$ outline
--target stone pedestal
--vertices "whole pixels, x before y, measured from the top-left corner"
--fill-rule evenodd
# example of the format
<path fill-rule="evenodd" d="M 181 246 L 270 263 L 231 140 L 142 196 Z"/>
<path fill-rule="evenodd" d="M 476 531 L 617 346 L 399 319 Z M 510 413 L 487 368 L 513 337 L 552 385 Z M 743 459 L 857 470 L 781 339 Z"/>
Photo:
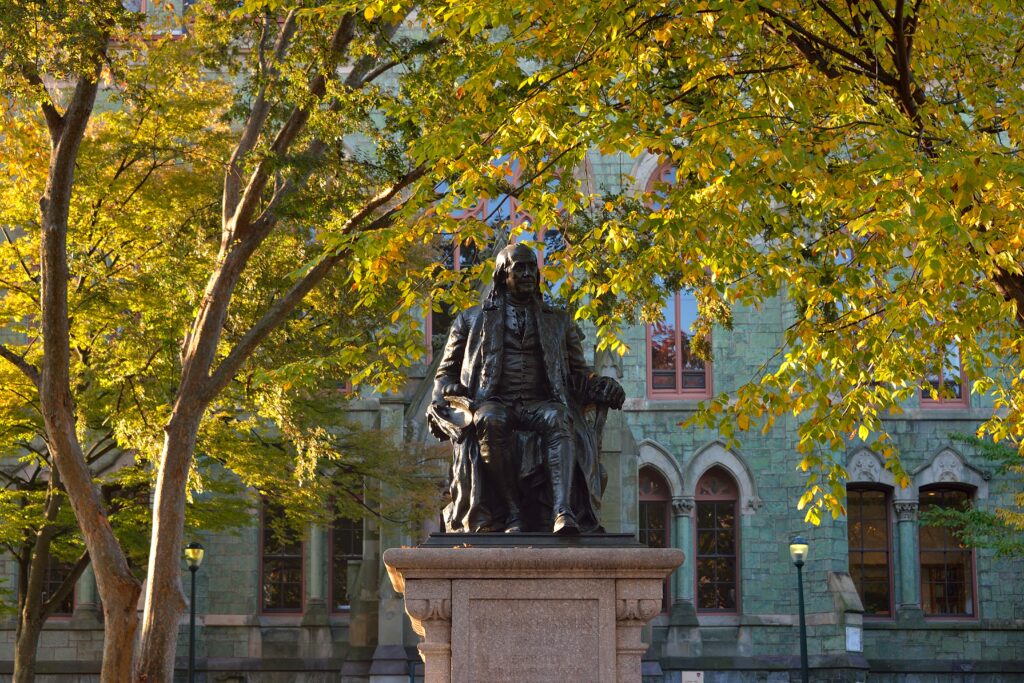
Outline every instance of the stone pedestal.
<path fill-rule="evenodd" d="M 405 607 L 416 632 L 424 638 L 418 647 L 425 664 L 425 683 L 545 683 L 550 682 L 641 683 L 641 657 L 648 647 L 640 638 L 643 625 L 660 612 L 664 578 L 684 560 L 681 550 L 634 547 L 486 547 L 422 548 L 389 549 L 383 556 L 394 588 L 405 595 Z"/>

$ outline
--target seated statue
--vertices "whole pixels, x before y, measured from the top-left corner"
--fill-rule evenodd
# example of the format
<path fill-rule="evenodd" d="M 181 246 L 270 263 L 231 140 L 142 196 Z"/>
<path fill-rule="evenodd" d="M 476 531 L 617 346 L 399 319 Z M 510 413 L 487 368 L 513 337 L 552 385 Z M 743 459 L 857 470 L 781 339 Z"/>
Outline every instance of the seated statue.
<path fill-rule="evenodd" d="M 540 295 L 537 253 L 520 243 L 506 246 L 497 256 L 492 288 L 483 305 L 461 313 L 453 322 L 436 375 L 427 421 L 436 437 L 453 441 L 454 451 L 450 485 L 451 500 L 443 512 L 447 532 L 503 532 L 550 531 L 560 535 L 602 532 L 598 510 L 607 478 L 599 461 L 600 424 L 595 428 L 583 417 L 586 406 L 621 408 L 626 394 L 613 378 L 597 376 L 585 361 L 579 329 L 566 312 L 546 305 Z"/>

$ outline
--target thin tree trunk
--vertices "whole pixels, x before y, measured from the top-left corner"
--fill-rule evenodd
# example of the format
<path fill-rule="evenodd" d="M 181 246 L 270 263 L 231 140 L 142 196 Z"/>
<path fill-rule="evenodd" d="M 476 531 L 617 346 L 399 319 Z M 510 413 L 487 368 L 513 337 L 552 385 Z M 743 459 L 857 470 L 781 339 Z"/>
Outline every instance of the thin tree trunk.
<path fill-rule="evenodd" d="M 54 470 L 49 477 L 44 512 L 44 524 L 37 532 L 32 547 L 25 547 L 20 567 L 24 579 L 19 584 L 19 607 L 16 634 L 13 679 L 14 683 L 30 683 L 34 678 L 39 638 L 46 620 L 69 595 L 88 562 L 87 554 L 82 555 L 64 578 L 58 588 L 44 600 L 43 596 L 50 565 L 52 541 L 62 530 L 55 524 L 61 508 L 63 498 L 59 473 Z"/>
<path fill-rule="evenodd" d="M 12 683 L 30 683 L 34 682 L 38 644 L 44 621 L 31 618 L 26 609 L 20 613 L 17 626 L 14 656 L 14 666 Z"/>
<path fill-rule="evenodd" d="M 68 304 L 67 234 L 69 211 L 77 155 L 95 100 L 98 84 L 98 65 L 95 72 L 78 80 L 65 114 L 54 118 L 50 127 L 52 144 L 46 189 L 40 201 L 41 227 L 41 291 L 43 359 L 39 380 L 39 393 L 48 444 L 84 538 L 94 569 L 106 620 L 101 683 L 122 683 L 131 679 L 137 618 L 135 607 L 141 586 L 130 571 L 126 558 L 113 532 L 78 439 L 74 402 L 70 387 L 70 322 Z"/>
<path fill-rule="evenodd" d="M 46 567 L 49 561 L 49 549 L 48 530 L 45 526 L 38 534 L 32 550 L 32 557 L 30 561 L 21 563 L 21 571 L 25 573 L 26 579 L 22 584 L 23 593 L 20 597 L 18 619 L 15 637 L 13 683 L 30 683 L 34 680 L 38 643 L 44 620 L 41 616 L 41 606 Z"/>

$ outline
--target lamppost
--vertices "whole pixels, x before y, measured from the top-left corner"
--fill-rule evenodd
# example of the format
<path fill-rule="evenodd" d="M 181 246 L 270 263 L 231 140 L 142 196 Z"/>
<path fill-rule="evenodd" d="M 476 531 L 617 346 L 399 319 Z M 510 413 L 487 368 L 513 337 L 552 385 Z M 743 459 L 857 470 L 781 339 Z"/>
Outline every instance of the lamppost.
<path fill-rule="evenodd" d="M 808 683 L 809 676 L 804 598 L 802 575 L 802 571 L 808 551 L 808 543 L 800 536 L 794 536 L 789 545 L 790 556 L 798 571 L 799 621 L 800 657 L 801 661 L 801 683 Z"/>
<path fill-rule="evenodd" d="M 190 625 L 189 655 L 188 666 L 188 683 L 194 683 L 195 679 L 195 631 L 196 573 L 204 557 L 204 547 L 196 542 L 191 542 L 186 548 L 184 552 L 186 562 L 191 575 Z"/>

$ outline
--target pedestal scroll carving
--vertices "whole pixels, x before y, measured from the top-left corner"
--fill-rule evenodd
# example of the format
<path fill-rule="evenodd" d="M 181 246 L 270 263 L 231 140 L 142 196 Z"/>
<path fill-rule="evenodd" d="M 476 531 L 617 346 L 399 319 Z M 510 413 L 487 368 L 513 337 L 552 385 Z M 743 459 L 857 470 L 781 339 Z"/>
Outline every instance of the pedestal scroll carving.
<path fill-rule="evenodd" d="M 446 621 L 451 621 L 451 601 L 447 599 L 406 599 L 405 608 L 411 619 L 414 631 L 419 635 L 424 636 L 423 622 L 431 620 Z"/>
<path fill-rule="evenodd" d="M 663 586 L 661 582 L 646 580 L 619 580 L 617 584 L 616 619 L 617 681 L 641 681 L 642 656 L 648 650 L 648 644 L 642 641 L 642 630 L 645 624 L 661 611 Z"/>
<path fill-rule="evenodd" d="M 408 581 L 403 587 L 405 592 L 405 609 L 410 618 L 412 628 L 423 640 L 418 645 L 418 650 L 424 663 L 424 679 L 426 683 L 451 683 L 451 621 L 452 615 L 451 582 L 446 580 Z"/>

